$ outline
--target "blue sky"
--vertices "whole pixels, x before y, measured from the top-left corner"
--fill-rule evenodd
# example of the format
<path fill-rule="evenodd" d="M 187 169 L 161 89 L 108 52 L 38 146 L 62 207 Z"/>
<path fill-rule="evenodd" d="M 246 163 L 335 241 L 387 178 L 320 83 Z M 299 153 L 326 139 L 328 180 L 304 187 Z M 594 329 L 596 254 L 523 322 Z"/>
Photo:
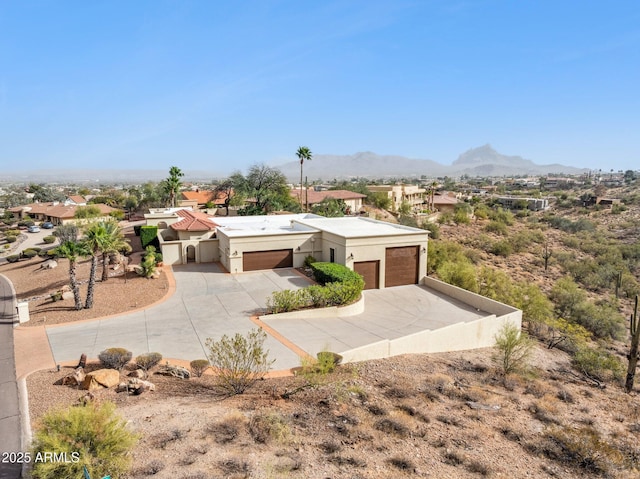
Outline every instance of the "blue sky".
<path fill-rule="evenodd" d="M 640 169 L 640 1 L 602 1 L 585 0 L 281 1 L 228 2 L 214 1 L 96 1 L 0 0 L 0 164 L 4 169 L 89 167 L 167 169 L 170 165 L 225 174 L 258 162 L 277 164 L 294 159 L 299 145 L 307 145 L 314 154 L 351 154 L 363 150 L 450 163 L 467 149 L 489 143 L 502 154 L 523 156 L 540 164 L 558 163 L 587 168 Z"/>

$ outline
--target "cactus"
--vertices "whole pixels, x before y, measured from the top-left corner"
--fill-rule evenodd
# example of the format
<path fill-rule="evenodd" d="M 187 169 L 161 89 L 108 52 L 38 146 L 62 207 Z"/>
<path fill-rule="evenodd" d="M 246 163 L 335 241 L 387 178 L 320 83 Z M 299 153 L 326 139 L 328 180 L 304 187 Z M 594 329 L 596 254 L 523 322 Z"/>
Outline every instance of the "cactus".
<path fill-rule="evenodd" d="M 637 313 L 638 307 L 638 295 L 636 295 L 635 300 L 634 311 L 630 318 L 630 323 L 631 343 L 628 358 L 628 367 L 625 385 L 625 390 L 629 393 L 633 388 L 636 369 L 639 357 L 638 358 L 638 353 L 640 338 L 640 320 Z"/>
<path fill-rule="evenodd" d="M 549 248 L 547 242 L 545 242 L 543 254 L 542 255 L 544 259 L 545 268 L 545 272 L 547 271 L 548 267 L 548 261 L 551 256 L 552 256 L 552 252 Z"/>
<path fill-rule="evenodd" d="M 615 297 L 618 298 L 619 298 L 619 290 L 622 284 L 622 271 L 619 271 L 616 276 L 615 281 Z"/>

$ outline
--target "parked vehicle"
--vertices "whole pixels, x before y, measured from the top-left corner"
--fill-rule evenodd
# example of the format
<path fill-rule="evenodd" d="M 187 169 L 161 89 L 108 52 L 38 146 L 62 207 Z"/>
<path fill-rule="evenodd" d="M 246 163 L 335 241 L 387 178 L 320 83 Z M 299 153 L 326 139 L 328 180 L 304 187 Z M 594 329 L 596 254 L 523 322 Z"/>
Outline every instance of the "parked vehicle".
<path fill-rule="evenodd" d="M 50 222 L 45 222 L 41 224 L 41 228 L 46 229 L 53 229 L 54 227 L 54 225 Z"/>
<path fill-rule="evenodd" d="M 40 227 L 33 225 L 28 227 L 27 230 L 30 233 L 35 233 L 40 232 Z"/>

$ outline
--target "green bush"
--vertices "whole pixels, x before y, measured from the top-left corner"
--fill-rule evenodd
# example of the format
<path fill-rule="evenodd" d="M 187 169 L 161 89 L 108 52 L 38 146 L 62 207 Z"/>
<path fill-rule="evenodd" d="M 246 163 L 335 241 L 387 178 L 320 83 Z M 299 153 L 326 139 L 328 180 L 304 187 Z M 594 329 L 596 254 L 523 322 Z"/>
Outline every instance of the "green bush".
<path fill-rule="evenodd" d="M 422 229 L 429 231 L 429 238 L 433 240 L 438 239 L 440 236 L 440 230 L 439 226 L 435 223 L 427 222 L 423 222 L 421 226 Z"/>
<path fill-rule="evenodd" d="M 136 366 L 147 371 L 158 364 L 162 359 L 162 354 L 155 352 L 150 352 L 137 356 L 135 359 Z"/>
<path fill-rule="evenodd" d="M 7 261 L 10 263 L 14 263 L 19 261 L 20 257 L 20 256 L 16 254 L 17 255 L 10 255 L 6 257 Z"/>
<path fill-rule="evenodd" d="M 112 369 L 120 370 L 124 368 L 128 362 L 132 359 L 132 353 L 124 348 L 108 348 L 100 353 L 98 357 L 101 363 L 105 368 Z"/>
<path fill-rule="evenodd" d="M 218 386 L 227 393 L 232 395 L 241 394 L 266 375 L 274 361 L 268 358 L 269 351 L 264 349 L 264 343 L 267 337 L 263 330 L 258 328 L 248 332 L 246 336 L 237 333 L 232 338 L 225 335 L 218 341 L 208 338 L 205 343 L 209 351 L 209 359 L 217 374 L 216 378 Z"/>
<path fill-rule="evenodd" d="M 508 230 L 507 225 L 503 222 L 492 220 L 484 227 L 485 231 L 492 233 L 501 235 L 506 236 L 508 235 Z"/>
<path fill-rule="evenodd" d="M 6 242 L 9 243 L 13 243 L 17 241 L 17 238 L 18 237 L 9 235 L 5 237 Z"/>
<path fill-rule="evenodd" d="M 585 374 L 602 381 L 613 379 L 620 380 L 624 374 L 624 367 L 618 358 L 612 354 L 600 348 L 593 348 L 587 345 L 578 348 L 572 360 L 572 363 L 574 367 Z"/>
<path fill-rule="evenodd" d="M 445 261 L 437 270 L 438 277 L 445 282 L 459 287 L 469 291 L 476 292 L 478 291 L 478 286 L 475 268 L 469 261 Z"/>
<path fill-rule="evenodd" d="M 140 229 L 140 236 L 142 247 L 145 248 L 150 245 L 155 247 L 159 247 L 157 236 L 158 228 L 157 226 L 151 226 L 143 225 Z"/>
<path fill-rule="evenodd" d="M 267 299 L 267 306 L 270 312 L 275 314 L 303 309 L 310 306 L 311 301 L 306 289 L 292 290 L 286 290 L 276 291 L 272 293 L 271 297 Z"/>
<path fill-rule="evenodd" d="M 498 351 L 494 359 L 500 366 L 505 375 L 517 372 L 526 372 L 529 368 L 529 364 L 535 345 L 535 340 L 529 338 L 527 334 L 521 331 L 519 327 L 510 322 L 504 324 L 494 339 L 496 340 L 495 346 Z"/>
<path fill-rule="evenodd" d="M 55 236 L 51 235 L 43 237 L 43 241 L 47 244 L 51 244 L 55 242 L 56 238 Z"/>
<path fill-rule="evenodd" d="M 321 262 L 316 262 L 311 265 L 316 281 L 317 281 L 321 284 L 336 282 L 342 282 L 350 280 L 359 281 L 363 281 L 361 276 L 357 273 L 345 266 L 337 263 Z"/>
<path fill-rule="evenodd" d="M 34 257 L 37 256 L 38 252 L 33 249 L 31 249 L 30 248 L 22 251 L 22 257 L 26 258 L 30 258 L 29 259 Z"/>
<path fill-rule="evenodd" d="M 40 421 L 40 427 L 35 434 L 35 439 L 31 454 L 34 459 L 40 454 L 55 452 L 57 454 L 66 453 L 68 461 L 49 461 L 33 462 L 34 466 L 30 476 L 36 479 L 82 478 L 84 466 L 91 476 L 99 478 L 109 475 L 115 479 L 122 476 L 128 471 L 132 458 L 130 453 L 139 438 L 126 427 L 126 421 L 115 414 L 115 404 L 108 402 L 71 407 L 47 413 Z M 78 459 L 75 463 L 74 458 Z"/>
<path fill-rule="evenodd" d="M 29 220 L 22 220 L 18 222 L 18 226 L 21 227 L 27 227 L 32 226 L 35 224 L 33 220 L 27 219 Z"/>
<path fill-rule="evenodd" d="M 508 240 L 500 240 L 502 241 L 497 241 L 491 246 L 490 251 L 494 255 L 506 257 L 513 253 L 513 248 L 511 244 Z"/>
<path fill-rule="evenodd" d="M 209 360 L 205 359 L 197 359 L 199 360 L 194 360 L 190 362 L 191 372 L 197 377 L 201 377 L 204 373 L 210 366 Z"/>
<path fill-rule="evenodd" d="M 311 255 L 307 255 L 305 258 L 304 262 L 304 266 L 306 267 L 310 267 L 313 263 L 317 262 L 316 258 Z"/>

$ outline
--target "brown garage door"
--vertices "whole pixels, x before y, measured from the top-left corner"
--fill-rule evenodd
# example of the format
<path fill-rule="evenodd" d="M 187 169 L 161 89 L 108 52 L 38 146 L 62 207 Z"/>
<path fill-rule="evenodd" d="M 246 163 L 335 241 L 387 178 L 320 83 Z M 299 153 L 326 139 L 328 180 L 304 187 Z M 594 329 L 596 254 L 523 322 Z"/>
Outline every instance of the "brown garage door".
<path fill-rule="evenodd" d="M 386 248 L 385 278 L 385 287 L 412 284 L 418 283 L 418 261 L 419 257 L 418 250 L 419 246 L 410 246 L 406 247 Z"/>
<path fill-rule="evenodd" d="M 293 249 L 286 249 L 284 250 L 276 250 L 252 252 L 247 252 L 243 253 L 243 271 L 249 271 L 282 268 L 293 267 Z"/>
<path fill-rule="evenodd" d="M 379 261 L 374 261 L 354 262 L 354 271 L 359 274 L 363 276 L 365 283 L 365 289 L 375 289 L 379 288 Z"/>

